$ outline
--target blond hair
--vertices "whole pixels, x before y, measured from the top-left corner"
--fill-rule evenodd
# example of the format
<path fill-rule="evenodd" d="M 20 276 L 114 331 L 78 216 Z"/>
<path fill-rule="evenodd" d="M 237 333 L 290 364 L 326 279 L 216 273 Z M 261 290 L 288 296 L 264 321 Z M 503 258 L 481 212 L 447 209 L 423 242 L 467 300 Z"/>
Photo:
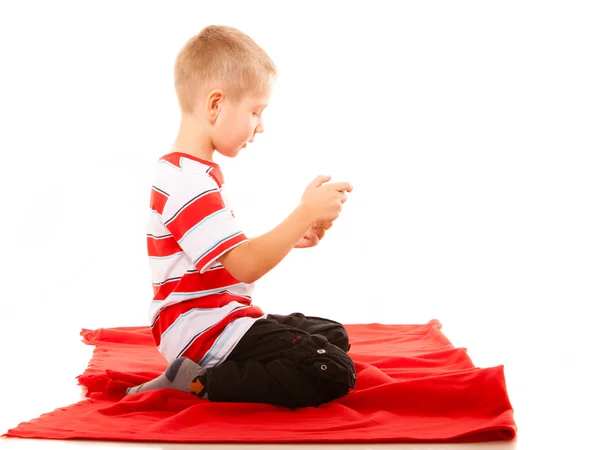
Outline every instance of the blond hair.
<path fill-rule="evenodd" d="M 259 46 L 247 35 L 233 27 L 212 25 L 206 27 L 193 37 L 188 40 L 177 56 L 174 69 L 174 80 L 176 93 L 182 112 L 191 114 L 200 94 L 207 93 L 209 89 L 222 88 L 227 96 L 234 102 L 239 101 L 245 94 L 262 94 L 266 92 L 272 79 L 277 75 L 275 64 L 263 49 Z"/>

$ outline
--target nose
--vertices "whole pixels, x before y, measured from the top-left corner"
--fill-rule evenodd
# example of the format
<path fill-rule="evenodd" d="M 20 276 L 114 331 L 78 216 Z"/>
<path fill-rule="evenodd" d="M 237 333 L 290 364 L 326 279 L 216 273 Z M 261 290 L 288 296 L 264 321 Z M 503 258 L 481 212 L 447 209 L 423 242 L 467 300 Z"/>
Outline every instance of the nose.
<path fill-rule="evenodd" d="M 262 119 L 261 119 L 255 130 L 255 134 L 262 133 L 264 132 L 264 124 Z"/>

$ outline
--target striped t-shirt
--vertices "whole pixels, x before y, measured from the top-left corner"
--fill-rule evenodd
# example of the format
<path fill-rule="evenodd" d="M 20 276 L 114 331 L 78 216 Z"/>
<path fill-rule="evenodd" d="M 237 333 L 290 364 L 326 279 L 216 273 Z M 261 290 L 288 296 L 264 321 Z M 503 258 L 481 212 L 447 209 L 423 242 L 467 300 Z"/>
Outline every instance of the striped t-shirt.
<path fill-rule="evenodd" d="M 253 284 L 245 284 L 234 278 L 217 260 L 221 255 L 247 240 L 226 200 L 223 176 L 218 164 L 181 153 L 171 153 L 159 159 L 151 192 L 150 207 L 147 235 L 147 244 L 154 294 L 150 309 L 150 320 L 153 337 L 159 350 L 169 362 L 182 355 L 206 367 L 213 367 L 223 362 L 235 346 L 255 321 L 266 316 L 260 308 L 252 305 Z"/>

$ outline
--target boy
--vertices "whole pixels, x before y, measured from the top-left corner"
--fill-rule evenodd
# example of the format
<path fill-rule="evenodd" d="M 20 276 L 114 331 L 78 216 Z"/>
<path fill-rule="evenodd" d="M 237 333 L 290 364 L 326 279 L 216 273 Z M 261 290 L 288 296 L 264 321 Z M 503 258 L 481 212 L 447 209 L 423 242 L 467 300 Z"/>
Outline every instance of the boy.
<path fill-rule="evenodd" d="M 330 177 L 321 175 L 307 186 L 299 206 L 279 225 L 264 235 L 251 239 L 246 237 L 228 206 L 223 176 L 213 157 L 214 151 L 233 158 L 264 129 L 261 114 L 267 106 L 276 73 L 275 65 L 266 53 L 247 35 L 231 27 L 209 26 L 187 42 L 177 57 L 175 65 L 175 87 L 182 114 L 180 129 L 171 152 L 160 159 L 151 193 L 151 208 L 147 239 L 154 293 L 150 311 L 152 333 L 159 350 L 170 364 L 164 374 L 147 383 L 128 389 L 128 395 L 152 389 L 167 388 L 182 390 L 212 401 L 261 402 L 293 408 L 318 405 L 345 395 L 355 386 L 355 367 L 347 352 L 350 347 L 346 330 L 337 322 L 296 313 L 286 316 L 264 313 L 251 299 L 253 283 L 273 268 L 293 249 L 315 246 L 338 216 L 352 186 L 347 182 L 329 183 Z"/>

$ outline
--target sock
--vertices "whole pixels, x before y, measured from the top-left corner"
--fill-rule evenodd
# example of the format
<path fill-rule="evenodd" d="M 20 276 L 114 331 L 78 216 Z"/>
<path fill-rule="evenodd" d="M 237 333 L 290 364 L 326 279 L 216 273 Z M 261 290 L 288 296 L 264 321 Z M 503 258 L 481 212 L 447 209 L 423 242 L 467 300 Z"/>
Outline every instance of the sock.
<path fill-rule="evenodd" d="M 201 366 L 187 358 L 182 357 L 175 360 L 171 363 L 163 374 L 153 380 L 131 388 L 127 389 L 126 395 L 129 395 L 144 391 L 165 388 L 169 388 L 191 393 L 201 398 L 208 399 L 206 389 L 200 378 L 206 373 L 207 369 Z"/>

